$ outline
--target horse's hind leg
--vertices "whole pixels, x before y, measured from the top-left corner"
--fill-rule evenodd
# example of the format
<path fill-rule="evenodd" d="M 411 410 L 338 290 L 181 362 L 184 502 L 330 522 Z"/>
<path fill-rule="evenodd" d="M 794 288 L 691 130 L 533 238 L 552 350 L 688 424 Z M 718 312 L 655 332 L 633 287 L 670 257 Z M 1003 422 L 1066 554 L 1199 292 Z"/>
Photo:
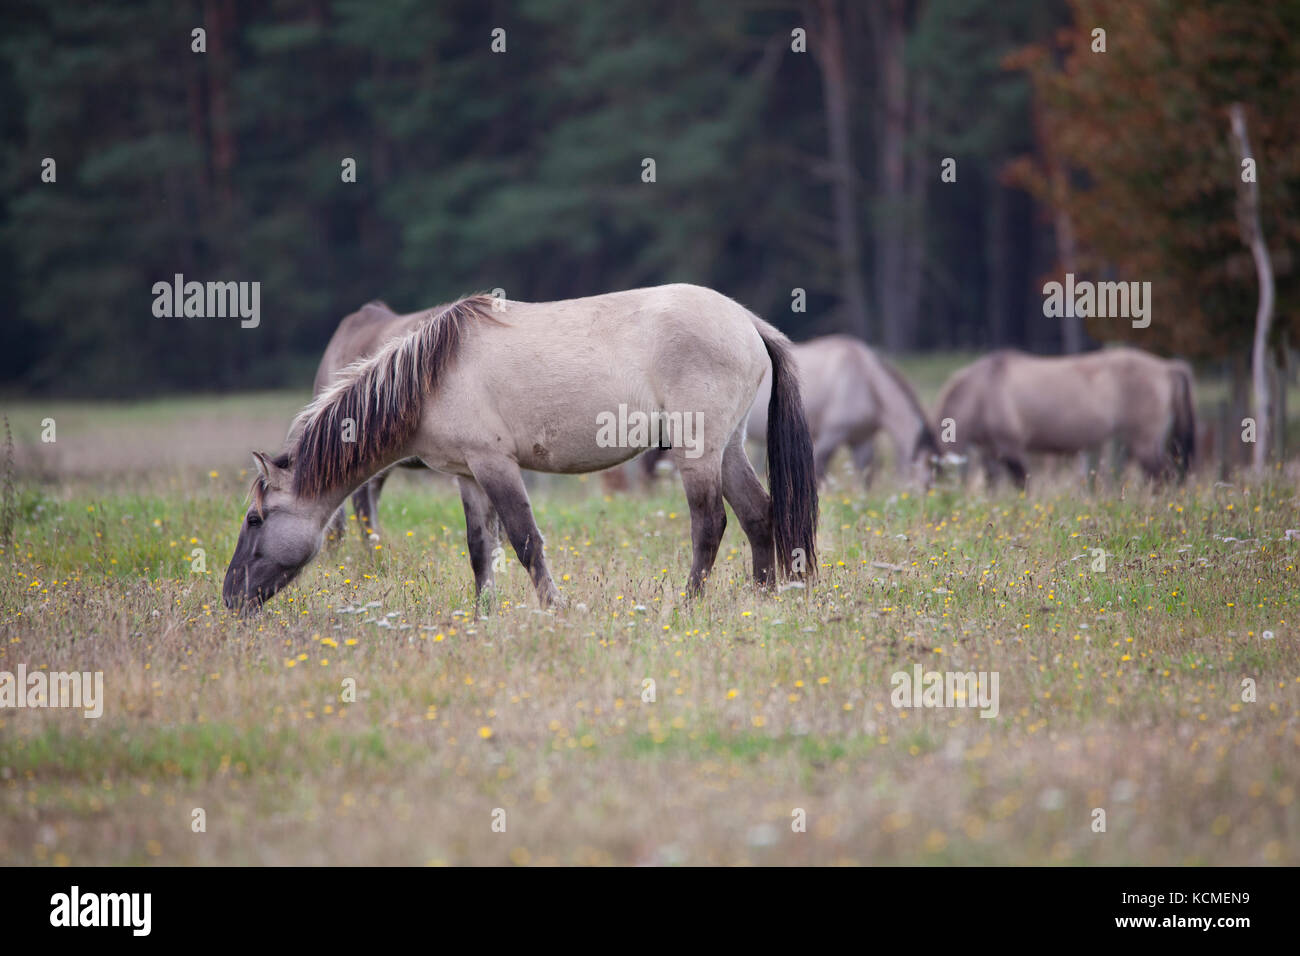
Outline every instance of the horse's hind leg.
<path fill-rule="evenodd" d="M 744 449 L 743 440 L 739 429 L 732 437 L 724 452 L 722 464 L 722 490 L 726 501 L 730 504 L 749 540 L 752 552 L 755 583 L 760 587 L 770 587 L 776 582 L 773 529 L 770 497 L 763 488 Z"/>
<path fill-rule="evenodd" d="M 555 606 L 563 607 L 566 603 L 556 587 L 545 562 L 542 535 L 535 521 L 521 471 L 514 460 L 499 456 L 490 456 L 468 461 L 474 478 L 486 494 L 495 510 L 520 561 L 528 572 L 543 607 Z"/>
<path fill-rule="evenodd" d="M 674 455 L 682 480 L 691 516 L 692 529 L 693 561 L 688 583 L 688 593 L 693 596 L 701 594 L 704 583 L 712 569 L 726 524 L 726 515 L 723 495 L 722 456 L 717 451 L 694 459 L 687 457 L 684 450 L 675 448 Z"/>
<path fill-rule="evenodd" d="M 467 548 L 475 581 L 476 601 L 483 610 L 490 605 L 494 587 L 494 553 L 499 544 L 498 520 L 490 498 L 482 486 L 472 479 L 461 477 L 458 481 L 466 522 Z"/>

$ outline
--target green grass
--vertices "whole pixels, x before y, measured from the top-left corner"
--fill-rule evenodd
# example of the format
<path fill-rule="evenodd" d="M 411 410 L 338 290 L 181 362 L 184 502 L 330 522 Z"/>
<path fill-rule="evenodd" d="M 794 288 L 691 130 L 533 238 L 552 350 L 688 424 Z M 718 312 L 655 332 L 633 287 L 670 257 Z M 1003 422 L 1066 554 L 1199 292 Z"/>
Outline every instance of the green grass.
<path fill-rule="evenodd" d="M 692 604 L 681 593 L 690 559 L 688 514 L 674 479 L 649 492 L 606 496 L 597 480 L 541 479 L 532 492 L 552 568 L 571 608 L 542 614 L 517 562 L 499 577 L 500 601 L 489 619 L 476 618 L 458 497 L 450 484 L 422 475 L 393 478 L 380 511 L 385 535 L 378 549 L 351 532 L 253 620 L 234 619 L 220 605 L 220 579 L 234 544 L 249 478 L 238 461 L 182 459 L 154 459 L 108 480 L 21 478 L 16 546 L 0 555 L 0 669 L 103 670 L 106 711 L 95 721 L 64 710 L 0 710 L 0 862 L 15 864 L 210 863 L 736 863 L 1293 864 L 1300 862 L 1298 601 L 1295 466 L 1263 484 L 1198 479 L 1182 489 L 1081 489 L 1064 468 L 1023 495 L 941 487 L 921 496 L 882 483 L 865 493 L 840 463 L 822 498 L 820 578 L 812 589 L 765 596 L 750 588 L 748 547 L 733 516 L 706 597 Z M 984 720 L 972 709 L 895 709 L 890 676 L 917 663 L 938 671 L 997 671 L 1000 715 Z M 181 412 L 143 407 L 115 424 L 145 449 L 167 414 L 176 430 L 206 412 L 201 402 Z M 231 417 L 213 444 L 233 448 L 249 421 Z M 77 454 L 78 429 L 68 428 L 61 454 Z M 1107 832 L 1090 830 L 1096 807 L 1107 810 Z M 807 833 L 790 830 L 795 810 L 806 811 Z M 1093 548 L 1106 552 L 1105 571 L 1092 571 Z M 495 810 L 506 811 L 506 833 L 491 829 Z M 1255 681 L 1256 701 L 1242 701 L 1244 678 Z M 208 829 L 190 827 L 200 807 Z"/>

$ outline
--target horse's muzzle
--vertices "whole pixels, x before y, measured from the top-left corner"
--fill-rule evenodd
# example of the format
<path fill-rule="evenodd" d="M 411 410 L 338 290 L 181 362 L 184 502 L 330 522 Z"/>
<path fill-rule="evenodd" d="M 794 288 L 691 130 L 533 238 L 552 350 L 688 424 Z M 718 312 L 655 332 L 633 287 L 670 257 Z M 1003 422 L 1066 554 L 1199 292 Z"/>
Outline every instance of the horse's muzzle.
<path fill-rule="evenodd" d="M 238 569 L 232 567 L 228 571 L 223 586 L 223 601 L 227 609 L 243 615 L 254 614 L 261 610 L 262 598 L 258 593 L 250 593 L 248 586 L 248 568 Z"/>

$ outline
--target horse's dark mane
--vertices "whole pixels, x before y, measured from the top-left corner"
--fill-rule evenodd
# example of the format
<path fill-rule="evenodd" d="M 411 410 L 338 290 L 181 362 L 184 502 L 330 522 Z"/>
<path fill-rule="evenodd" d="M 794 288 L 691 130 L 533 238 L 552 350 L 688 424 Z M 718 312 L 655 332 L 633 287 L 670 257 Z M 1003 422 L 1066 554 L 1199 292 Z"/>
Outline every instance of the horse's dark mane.
<path fill-rule="evenodd" d="M 342 484 L 352 488 L 367 478 L 375 461 L 399 450 L 410 442 L 420 423 L 425 398 L 437 388 L 442 375 L 457 355 L 468 322 L 493 321 L 491 296 L 475 294 L 443 307 L 405 335 L 390 341 L 370 358 L 349 366 L 300 413 L 290 430 L 290 448 L 282 457 L 292 464 L 294 494 L 313 499 Z M 345 422 L 351 420 L 353 441 L 345 441 Z"/>

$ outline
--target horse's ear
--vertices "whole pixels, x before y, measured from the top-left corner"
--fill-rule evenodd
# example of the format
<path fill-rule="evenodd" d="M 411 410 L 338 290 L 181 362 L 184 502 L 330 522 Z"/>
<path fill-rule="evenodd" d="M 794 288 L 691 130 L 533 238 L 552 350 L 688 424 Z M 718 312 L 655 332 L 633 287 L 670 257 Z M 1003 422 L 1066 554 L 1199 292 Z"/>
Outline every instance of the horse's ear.
<path fill-rule="evenodd" d="M 269 486 L 275 488 L 281 488 L 286 487 L 287 473 L 275 464 L 271 457 L 261 452 L 253 451 L 252 455 L 259 473 Z"/>

